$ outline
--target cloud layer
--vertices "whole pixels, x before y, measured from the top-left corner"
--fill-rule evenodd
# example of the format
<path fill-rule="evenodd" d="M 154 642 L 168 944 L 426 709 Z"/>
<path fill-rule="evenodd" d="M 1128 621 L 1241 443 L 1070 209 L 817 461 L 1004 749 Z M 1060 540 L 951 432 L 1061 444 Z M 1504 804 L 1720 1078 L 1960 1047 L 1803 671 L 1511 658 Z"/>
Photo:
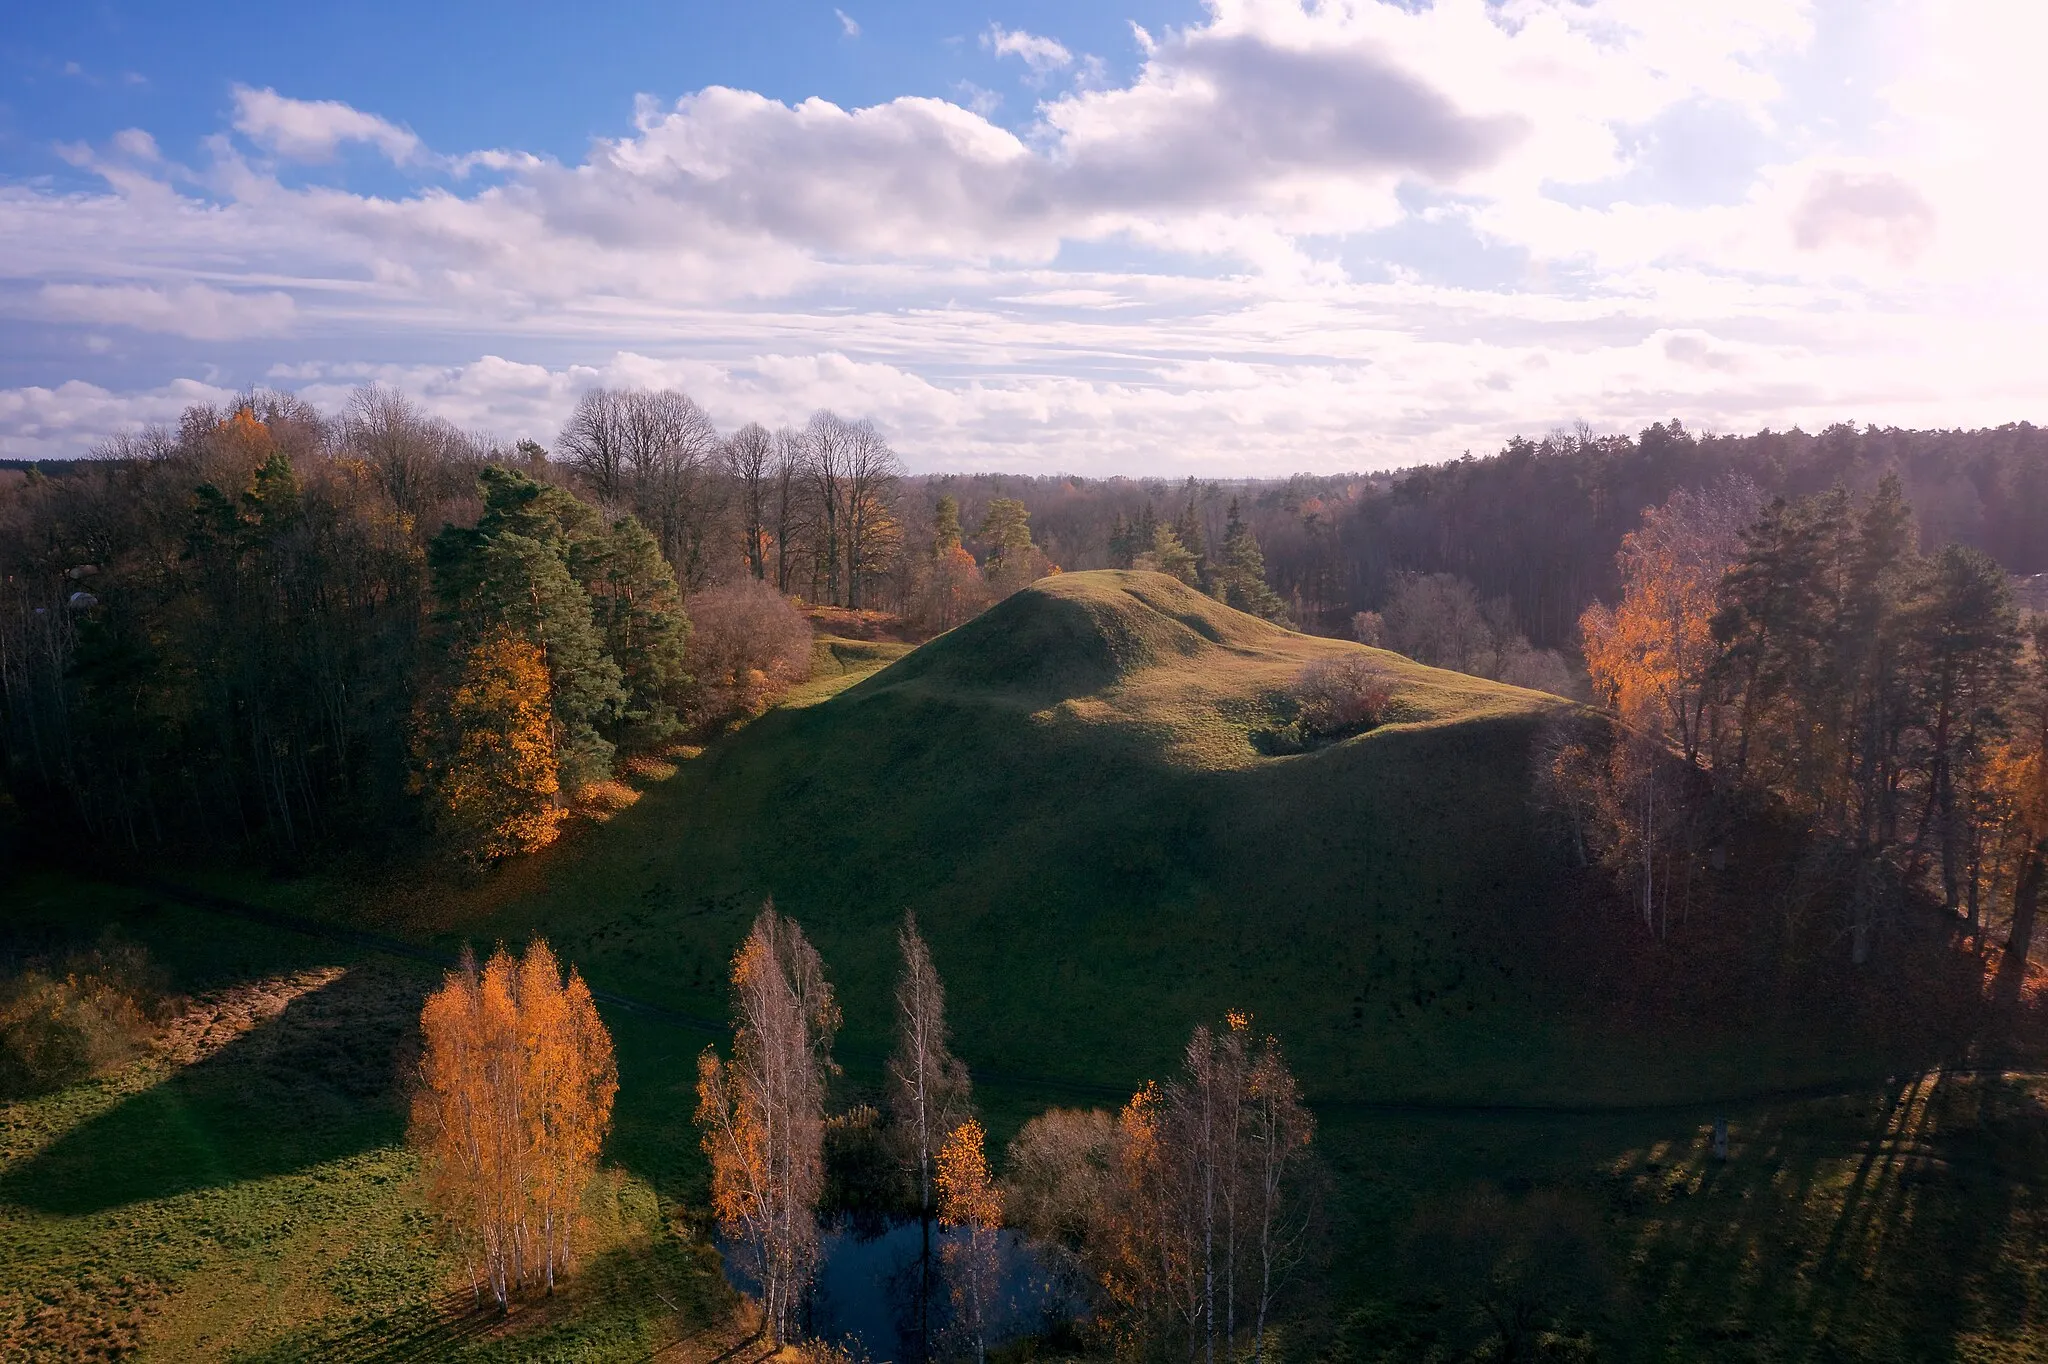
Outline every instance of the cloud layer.
<path fill-rule="evenodd" d="M 1425 8 L 1366 0 L 1214 0 L 1204 23 L 1134 38 L 1141 60 L 1126 85 L 1102 87 L 1099 62 L 1050 36 L 992 26 L 981 39 L 1038 100 L 1013 126 L 947 100 L 906 97 L 855 110 L 713 86 L 666 105 L 640 100 L 630 128 L 569 165 L 509 149 L 437 150 L 382 114 L 238 85 L 231 124 L 190 164 L 171 161 L 144 128 L 69 153 L 93 188 L 0 183 L 0 312 L 78 339 L 79 371 L 0 393 L 0 454 L 70 454 L 124 423 L 152 419 L 187 386 L 270 382 L 321 397 L 371 376 L 406 386 L 451 417 L 508 436 L 548 437 L 582 385 L 632 378 L 685 384 L 722 420 L 788 419 L 821 402 L 879 418 L 917 466 L 1269 472 L 1407 463 L 1579 418 L 1612 429 L 1671 415 L 1728 428 L 1854 418 L 1948 424 L 2032 417 L 2044 277 L 2026 223 L 2047 206 L 2022 170 L 2048 102 L 2012 63 L 2048 21 L 1986 0 L 1732 0 L 1692 7 L 1647 0 L 1441 0 Z M 351 147 L 387 162 L 378 190 L 364 189 Z"/>

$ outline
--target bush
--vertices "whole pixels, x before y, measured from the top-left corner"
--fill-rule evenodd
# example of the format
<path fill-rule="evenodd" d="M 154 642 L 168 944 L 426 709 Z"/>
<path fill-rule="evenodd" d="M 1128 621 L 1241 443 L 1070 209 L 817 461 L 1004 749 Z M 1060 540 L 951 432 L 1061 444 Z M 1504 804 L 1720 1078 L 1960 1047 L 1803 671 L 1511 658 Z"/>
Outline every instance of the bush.
<path fill-rule="evenodd" d="M 688 600 L 688 611 L 693 627 L 686 659 L 694 681 L 689 717 L 700 730 L 714 731 L 760 714 L 793 685 L 810 676 L 812 628 L 794 605 L 765 583 L 747 578 L 697 593 Z"/>
<path fill-rule="evenodd" d="M 167 1009 L 168 997 L 163 978 L 141 947 L 109 938 L 90 951 L 72 954 L 59 961 L 36 963 L 0 981 L 0 1100 L 51 1091 L 103 1071 L 137 1053 Z"/>
<path fill-rule="evenodd" d="M 1385 718 L 1392 698 L 1372 661 L 1363 655 L 1351 654 L 1312 661 L 1297 676 L 1290 690 L 1297 707 L 1296 721 L 1307 740 L 1328 740 L 1359 733 L 1381 724 Z"/>

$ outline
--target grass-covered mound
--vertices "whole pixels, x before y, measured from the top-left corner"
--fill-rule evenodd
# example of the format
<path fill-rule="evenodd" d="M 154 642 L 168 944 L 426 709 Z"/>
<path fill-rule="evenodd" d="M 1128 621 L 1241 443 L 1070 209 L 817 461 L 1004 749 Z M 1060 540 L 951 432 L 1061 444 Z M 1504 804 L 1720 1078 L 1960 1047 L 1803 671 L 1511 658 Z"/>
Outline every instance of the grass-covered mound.
<path fill-rule="evenodd" d="M 772 895 L 818 942 L 848 1007 L 844 1049 L 856 1079 L 873 1077 L 886 1042 L 896 923 L 914 907 L 948 980 L 961 1053 L 989 1072 L 1124 1089 L 1166 1070 L 1192 1021 L 1247 1007 L 1285 1038 L 1311 1095 L 1327 1100 L 1602 1101 L 1747 1088 L 1755 1056 L 1722 1064 L 1696 1046 L 1674 1065 L 1662 1039 L 1605 1032 L 1574 1003 L 1572 982 L 1538 968 L 1529 952 L 1580 885 L 1540 833 L 1530 799 L 1530 741 L 1559 700 L 1265 624 L 1158 574 L 1094 571 L 1051 578 L 815 704 L 787 707 L 710 751 L 605 827 L 476 894 L 457 933 L 546 933 L 599 984 L 700 1016 L 723 1014 L 725 962 L 759 900 Z M 1367 733 L 1291 757 L 1266 756 L 1257 737 L 1288 717 L 1287 686 L 1309 662 L 1343 652 L 1367 657 L 1388 692 L 1387 722 Z"/>

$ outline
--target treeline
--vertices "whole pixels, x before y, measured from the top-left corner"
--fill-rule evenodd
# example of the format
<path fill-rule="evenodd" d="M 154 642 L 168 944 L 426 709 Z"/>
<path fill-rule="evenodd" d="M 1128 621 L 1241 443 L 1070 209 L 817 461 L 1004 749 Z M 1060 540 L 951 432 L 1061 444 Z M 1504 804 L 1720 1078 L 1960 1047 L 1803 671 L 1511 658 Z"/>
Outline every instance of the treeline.
<path fill-rule="evenodd" d="M 244 848 L 277 858 L 431 833 L 480 862 L 546 843 L 583 794 L 601 788 L 624 760 L 758 712 L 809 670 L 810 628 L 789 597 L 849 608 L 884 605 L 941 628 L 1052 569 L 1015 502 L 983 519 L 984 559 L 963 550 L 959 525 L 908 547 L 899 462 L 872 426 L 821 412 L 799 431 L 746 427 L 722 439 L 682 394 L 598 391 L 586 395 L 550 454 L 532 441 L 503 449 L 426 416 L 393 392 L 369 387 L 333 419 L 288 396 L 257 392 L 227 409 L 193 406 L 174 428 L 125 437 L 58 478 L 34 468 L 0 483 L 0 767 L 15 808 L 40 825 L 46 846 Z"/>
<path fill-rule="evenodd" d="M 1799 851 L 1777 894 L 1789 924 L 1809 920 L 1807 951 L 1842 945 L 1858 964 L 1920 904 L 1935 906 L 1983 950 L 1995 915 L 2007 927 L 2001 971 L 2007 991 L 2017 990 L 2029 954 L 2048 841 L 2048 633 L 2022 624 L 2004 567 L 1983 551 L 1953 542 L 1923 553 L 1924 521 L 1917 526 L 1901 477 L 1890 473 L 1860 498 L 1839 484 L 1812 497 L 1765 499 L 1754 484 L 1735 478 L 1701 492 L 1681 490 L 1646 512 L 1621 547 L 1617 602 L 1587 609 L 1580 624 L 1592 683 L 1622 724 L 1603 736 L 1559 732 L 1543 754 L 1540 779 L 1580 849 L 1606 862 L 1636 897 L 1646 923 L 1661 934 L 1748 813 L 1761 812 L 1800 831 Z"/>
<path fill-rule="evenodd" d="M 1478 602 L 1505 601 L 1516 629 L 1540 649 L 1576 649 L 1579 614 L 1594 600 L 1612 600 L 1621 588 L 1614 555 L 1642 512 L 1680 489 L 1705 489 L 1734 475 L 1752 482 L 1767 496 L 1805 497 L 1839 485 L 1864 494 L 1895 473 L 1917 518 L 1918 548 L 1930 551 L 1950 541 L 1983 551 L 2016 575 L 2048 571 L 2048 431 L 2026 423 L 1969 431 L 1917 431 L 1838 424 L 1818 433 L 1766 431 L 1748 436 L 1700 435 L 1672 420 L 1631 436 L 1556 432 L 1539 440 L 1515 439 L 1497 453 L 1391 473 L 1239 481 L 953 475 L 924 478 L 930 497 L 953 496 L 969 521 L 995 496 L 1021 502 L 1049 555 L 1071 570 L 1125 565 L 1150 543 L 1151 527 L 1164 523 L 1202 559 L 1219 563 L 1232 507 L 1261 549 L 1268 580 L 1298 626 L 1330 634 L 1348 634 L 1354 614 L 1381 611 L 1406 576 L 1446 574 L 1471 584 Z"/>

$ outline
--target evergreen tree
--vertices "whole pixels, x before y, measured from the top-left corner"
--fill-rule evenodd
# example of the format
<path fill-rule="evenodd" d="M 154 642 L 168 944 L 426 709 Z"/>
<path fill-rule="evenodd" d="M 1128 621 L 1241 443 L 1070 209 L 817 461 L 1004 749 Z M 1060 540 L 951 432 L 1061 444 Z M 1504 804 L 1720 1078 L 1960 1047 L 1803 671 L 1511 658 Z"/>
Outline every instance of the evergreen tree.
<path fill-rule="evenodd" d="M 950 496 L 942 496 L 937 503 L 934 515 L 934 533 L 933 556 L 935 560 L 946 560 L 954 550 L 961 548 L 962 536 L 957 500 Z"/>
<path fill-rule="evenodd" d="M 1232 607 L 1269 620 L 1279 620 L 1285 616 L 1286 604 L 1267 584 L 1263 555 L 1254 535 L 1241 520 L 1237 499 L 1230 502 L 1221 564 L 1214 583 L 1217 596 Z"/>
<path fill-rule="evenodd" d="M 1171 526 L 1161 523 L 1155 525 L 1150 549 L 1138 560 L 1139 565 L 1174 577 L 1191 586 L 1197 585 L 1198 564 L 1196 556 L 1187 549 Z"/>

